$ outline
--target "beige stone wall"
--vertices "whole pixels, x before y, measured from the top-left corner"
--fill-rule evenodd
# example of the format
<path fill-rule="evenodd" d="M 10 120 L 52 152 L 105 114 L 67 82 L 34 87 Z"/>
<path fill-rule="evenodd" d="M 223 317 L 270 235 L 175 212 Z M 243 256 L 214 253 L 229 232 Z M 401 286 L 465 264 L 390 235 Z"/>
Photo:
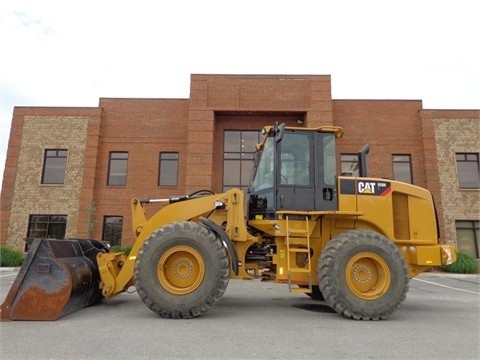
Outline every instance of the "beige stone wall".
<path fill-rule="evenodd" d="M 8 233 L 8 246 L 12 248 L 23 249 L 24 245 L 23 239 L 27 236 L 29 214 L 63 214 L 68 215 L 66 237 L 75 236 L 78 219 L 78 213 L 83 174 L 85 147 L 87 135 L 89 117 L 85 116 L 25 116 L 17 169 L 17 176 L 15 181 Z M 45 149 L 61 149 L 68 149 L 67 166 L 64 185 L 47 185 L 41 184 L 44 152 Z"/>
<path fill-rule="evenodd" d="M 460 190 L 459 188 L 455 154 L 459 152 L 480 152 L 480 124 L 479 119 L 446 119 L 438 118 L 433 120 L 434 122 L 439 175 L 443 208 L 444 226 L 444 232 L 443 237 L 448 244 L 456 244 L 456 235 L 455 220 L 480 220 L 480 190 Z"/>

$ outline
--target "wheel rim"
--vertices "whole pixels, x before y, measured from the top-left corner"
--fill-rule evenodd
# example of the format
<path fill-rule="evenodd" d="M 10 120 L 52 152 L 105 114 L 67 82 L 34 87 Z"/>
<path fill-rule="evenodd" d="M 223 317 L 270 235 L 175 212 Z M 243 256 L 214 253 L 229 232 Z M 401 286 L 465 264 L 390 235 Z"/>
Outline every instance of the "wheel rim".
<path fill-rule="evenodd" d="M 203 259 L 199 252 L 193 248 L 188 246 L 176 246 L 167 250 L 160 258 L 157 267 L 157 276 L 160 283 L 163 288 L 173 294 L 182 295 L 190 293 L 198 288 L 202 282 L 205 275 L 205 264 Z"/>
<path fill-rule="evenodd" d="M 371 252 L 362 252 L 351 258 L 347 265 L 345 275 L 348 288 L 358 297 L 365 300 L 372 300 L 380 298 L 389 289 L 391 282 L 391 275 L 389 267 L 385 260 L 376 254 Z"/>

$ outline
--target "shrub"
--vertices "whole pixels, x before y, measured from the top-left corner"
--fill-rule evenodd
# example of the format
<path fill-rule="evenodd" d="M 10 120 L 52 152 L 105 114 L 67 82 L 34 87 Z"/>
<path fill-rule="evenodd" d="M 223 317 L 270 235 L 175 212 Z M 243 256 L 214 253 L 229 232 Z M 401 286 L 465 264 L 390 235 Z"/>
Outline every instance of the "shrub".
<path fill-rule="evenodd" d="M 453 273 L 460 273 L 471 274 L 478 273 L 479 267 L 476 259 L 466 253 L 458 252 L 457 255 L 457 260 L 453 263 L 449 265 L 442 265 L 441 270 L 446 272 Z"/>
<path fill-rule="evenodd" d="M 3 267 L 16 267 L 21 266 L 25 258 L 23 253 L 19 251 L 9 249 L 5 247 L 0 247 L 0 266 Z"/>
<path fill-rule="evenodd" d="M 111 251 L 116 252 L 124 252 L 128 256 L 132 248 L 132 245 L 129 245 L 122 247 L 118 245 L 115 245 L 111 247 Z"/>

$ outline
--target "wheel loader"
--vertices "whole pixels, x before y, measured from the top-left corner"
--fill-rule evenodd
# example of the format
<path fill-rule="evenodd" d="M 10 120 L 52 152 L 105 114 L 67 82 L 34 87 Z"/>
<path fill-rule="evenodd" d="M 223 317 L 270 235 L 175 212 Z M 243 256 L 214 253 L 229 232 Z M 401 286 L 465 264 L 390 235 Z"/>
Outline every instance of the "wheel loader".
<path fill-rule="evenodd" d="M 315 299 L 324 301 L 337 312 L 347 318 L 358 320 L 378 320 L 388 318 L 406 298 L 410 279 L 432 267 L 456 261 L 456 247 L 440 244 L 436 214 L 431 193 L 423 188 L 393 180 L 367 177 L 365 159 L 368 147 L 359 152 L 360 176 L 337 175 L 335 139 L 341 137 L 343 130 L 338 127 L 301 128 L 275 124 L 262 128 L 263 140 L 256 147 L 250 185 L 246 195 L 242 190 L 234 188 L 219 194 L 207 191 L 163 199 L 132 199 L 131 204 L 133 233 L 136 240 L 129 254 L 113 251 L 105 242 L 89 239 L 33 239 L 25 260 L 1 308 L 1 320 L 54 320 L 105 298 L 111 298 L 134 286 L 144 304 L 161 317 L 178 319 L 193 318 L 205 313 L 220 300 L 226 289 L 230 279 L 260 279 L 285 284 L 291 292 L 303 293 Z M 149 219 L 145 210 L 149 203 L 166 203 Z"/>

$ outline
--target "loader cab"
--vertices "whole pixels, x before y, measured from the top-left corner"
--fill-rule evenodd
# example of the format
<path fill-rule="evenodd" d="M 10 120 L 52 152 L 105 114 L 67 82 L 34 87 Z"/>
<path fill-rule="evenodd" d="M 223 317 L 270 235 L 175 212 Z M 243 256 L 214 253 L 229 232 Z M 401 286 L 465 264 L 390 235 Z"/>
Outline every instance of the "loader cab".
<path fill-rule="evenodd" d="M 248 197 L 248 219 L 260 220 L 277 218 L 276 212 L 284 210 L 295 211 L 325 211 L 337 209 L 336 175 L 335 142 L 335 136 L 341 135 L 341 128 L 326 127 L 315 129 L 289 128 L 282 124 L 277 126 L 264 128 L 264 141 L 258 145 L 254 160 L 254 167 Z"/>

